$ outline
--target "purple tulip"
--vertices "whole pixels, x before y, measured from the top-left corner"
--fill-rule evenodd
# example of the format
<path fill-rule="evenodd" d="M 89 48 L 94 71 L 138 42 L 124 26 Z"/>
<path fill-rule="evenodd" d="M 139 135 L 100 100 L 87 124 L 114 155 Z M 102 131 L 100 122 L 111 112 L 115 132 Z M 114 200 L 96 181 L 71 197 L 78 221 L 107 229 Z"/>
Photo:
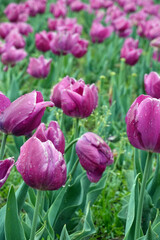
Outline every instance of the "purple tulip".
<path fill-rule="evenodd" d="M 94 133 L 90 132 L 89 132 L 82 135 L 76 144 L 76 152 L 79 158 L 80 163 L 82 166 L 87 172 L 87 176 L 90 181 L 95 183 L 99 181 L 101 177 L 107 166 L 112 164 L 114 160 L 113 159 L 113 155 L 110 148 L 103 139 Z"/>
<path fill-rule="evenodd" d="M 155 47 L 160 49 L 160 37 L 158 37 L 154 39 L 150 42 L 150 46 Z"/>
<path fill-rule="evenodd" d="M 1 56 L 1 60 L 4 65 L 9 65 L 13 66 L 18 62 L 23 60 L 27 55 L 26 51 L 23 49 L 17 49 L 13 46 L 8 45 L 8 48 L 6 45 L 6 48 L 4 52 L 3 52 Z"/>
<path fill-rule="evenodd" d="M 59 151 L 63 154 L 64 154 L 65 146 L 65 139 L 63 133 L 60 128 L 58 122 L 54 121 L 51 121 L 49 125 L 47 131 L 45 125 L 46 124 L 42 123 L 40 124 L 35 133 L 34 136 L 38 138 L 42 142 L 46 142 L 44 141 L 50 140 L 58 151 Z"/>
<path fill-rule="evenodd" d="M 71 10 L 77 12 L 81 11 L 82 10 L 86 9 L 86 4 L 85 4 L 82 2 L 78 0 L 74 0 L 76 1 L 73 1 L 70 5 Z"/>
<path fill-rule="evenodd" d="M 0 26 L 0 37 L 4 39 L 6 38 L 6 37 L 10 32 L 12 30 L 15 28 L 15 24 L 14 23 L 4 22 L 5 23 L 1 23 Z"/>
<path fill-rule="evenodd" d="M 67 14 L 67 10 L 66 6 L 62 0 L 58 0 L 57 3 L 52 3 L 50 6 L 50 11 L 53 15 L 55 18 L 61 17 L 65 18 L 66 14 Z"/>
<path fill-rule="evenodd" d="M 3 186 L 7 179 L 13 166 L 14 166 L 14 158 L 7 158 L 9 159 L 1 160 L 0 163 L 0 188 Z"/>
<path fill-rule="evenodd" d="M 20 48 L 24 48 L 25 46 L 25 41 L 22 36 L 18 31 L 17 29 L 13 29 L 7 36 L 5 39 L 6 41 L 6 43 L 11 43 L 11 45 L 16 46 L 14 47 L 18 49 Z"/>
<path fill-rule="evenodd" d="M 18 22 L 16 26 L 18 29 L 20 34 L 27 36 L 28 36 L 28 34 L 33 32 L 33 29 L 30 24 L 25 23 L 23 22 L 19 22 L 19 24 Z"/>
<path fill-rule="evenodd" d="M 126 14 L 117 6 L 115 5 L 112 6 L 107 9 L 107 16 L 105 20 L 106 23 L 111 22 L 111 23 L 116 19 Z"/>
<path fill-rule="evenodd" d="M 77 58 L 81 58 L 82 57 L 86 54 L 88 46 L 88 44 L 89 44 L 87 40 L 83 39 L 79 39 L 76 44 L 72 47 L 71 51 L 72 55 L 73 55 Z"/>
<path fill-rule="evenodd" d="M 62 93 L 61 94 L 61 107 L 64 113 L 69 116 L 74 117 L 81 118 L 85 118 L 91 115 L 91 114 L 98 104 L 98 93 L 97 89 L 94 84 L 90 85 L 86 85 L 82 79 L 80 79 L 73 84 L 68 87 L 69 88 L 64 89 Z"/>
<path fill-rule="evenodd" d="M 5 99 L 3 95 L 0 94 L 0 102 L 5 102 L 6 106 L 6 107 L 0 114 L 0 130 L 6 133 L 7 134 L 12 134 L 17 136 L 29 134 L 31 131 L 38 127 L 41 122 L 41 119 L 43 115 L 46 108 L 47 107 L 53 107 L 54 105 L 51 101 L 45 102 L 44 103 L 43 98 L 41 92 L 34 91 L 32 92 L 24 95 L 20 97 L 13 102 L 9 105 L 9 100 Z"/>
<path fill-rule="evenodd" d="M 30 61 L 27 69 L 27 73 L 36 78 L 46 78 L 48 76 L 50 69 L 50 65 L 52 60 L 49 60 L 45 59 L 43 55 L 42 55 L 38 58 L 30 58 Z"/>
<path fill-rule="evenodd" d="M 8 106 L 9 108 L 9 106 L 11 103 L 10 99 L 7 97 L 1 92 L 0 93 L 0 115 Z"/>
<path fill-rule="evenodd" d="M 113 21 L 113 25 L 115 30 L 120 37 L 126 37 L 130 35 L 132 32 L 130 19 L 129 21 L 126 17 L 122 16 L 118 18 L 117 18 Z"/>
<path fill-rule="evenodd" d="M 155 50 L 153 53 L 152 58 L 156 61 L 160 62 L 160 54 L 158 50 Z"/>
<path fill-rule="evenodd" d="M 7 7 L 4 12 L 9 20 L 9 21 L 14 22 L 23 22 L 27 21 L 28 17 L 28 9 L 26 8 L 26 4 L 24 3 L 18 4 L 14 3 L 10 3 Z"/>
<path fill-rule="evenodd" d="M 102 24 L 98 22 L 94 21 L 91 28 L 90 33 L 91 38 L 93 43 L 97 42 L 100 43 L 101 43 L 112 34 L 113 30 L 114 29 L 110 26 L 106 27 L 105 28 Z"/>
<path fill-rule="evenodd" d="M 160 98 L 160 76 L 155 72 L 150 72 L 149 74 L 145 74 L 144 79 L 144 84 L 146 93 L 152 97 L 156 98 Z"/>
<path fill-rule="evenodd" d="M 50 50 L 50 40 L 48 36 L 48 33 L 45 31 L 41 31 L 43 32 L 37 33 L 35 35 L 35 41 L 37 49 L 43 52 L 46 52 Z"/>
<path fill-rule="evenodd" d="M 23 145 L 20 150 L 20 155 L 16 163 L 16 166 L 26 184 L 33 188 L 35 188 L 41 190 L 56 190 L 58 189 L 65 184 L 66 180 L 66 166 L 62 153 L 57 150 L 54 145 L 50 140 L 42 141 L 36 137 L 33 136 L 27 141 Z"/>
<path fill-rule="evenodd" d="M 127 132 L 128 138 L 131 144 L 135 147 L 139 149 L 155 152 L 160 152 L 160 141 L 159 137 L 160 129 L 160 100 L 147 95 L 140 95 L 133 103 L 130 108 L 126 116 Z"/>
<path fill-rule="evenodd" d="M 56 107 L 61 108 L 61 94 L 63 90 L 69 87 L 71 86 L 69 85 L 72 85 L 77 81 L 73 78 L 69 78 L 71 77 L 67 76 L 64 78 L 58 83 L 53 87 L 52 92 L 50 98 L 50 100 L 54 103 Z"/>
<path fill-rule="evenodd" d="M 123 46 L 121 50 L 121 58 L 124 58 L 127 64 L 131 65 L 131 66 L 136 64 L 139 59 L 140 56 L 142 52 L 142 49 L 138 49 L 138 40 L 135 40 L 131 38 L 127 38 L 129 39 L 126 39 Z"/>
<path fill-rule="evenodd" d="M 69 53 L 70 53 L 70 52 L 72 48 L 77 42 L 79 39 L 79 34 L 73 34 L 70 32 L 63 31 L 59 31 L 55 36 L 51 42 L 50 43 L 50 47 L 53 53 L 57 55 L 61 55 L 61 54 L 65 55 Z"/>

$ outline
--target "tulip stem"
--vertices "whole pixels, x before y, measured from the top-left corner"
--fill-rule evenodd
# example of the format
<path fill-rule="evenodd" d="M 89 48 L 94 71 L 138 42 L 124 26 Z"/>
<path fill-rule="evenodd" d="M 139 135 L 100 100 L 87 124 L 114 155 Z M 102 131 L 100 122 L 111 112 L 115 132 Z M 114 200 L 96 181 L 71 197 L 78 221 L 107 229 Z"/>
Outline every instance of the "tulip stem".
<path fill-rule="evenodd" d="M 142 217 L 143 206 L 144 200 L 144 196 L 146 185 L 148 178 L 149 172 L 151 168 L 152 162 L 151 160 L 152 154 L 151 152 L 148 152 L 148 155 L 146 160 L 144 172 L 142 180 L 142 182 L 141 186 L 139 199 L 137 212 L 136 221 L 135 231 L 134 240 L 138 239 L 140 236 L 141 221 Z"/>
<path fill-rule="evenodd" d="M 8 135 L 4 133 L 2 139 L 1 147 L 0 154 L 0 160 L 2 160 L 3 159 L 5 150 L 5 146 L 7 138 Z"/>
<path fill-rule="evenodd" d="M 36 229 L 37 225 L 37 221 L 39 208 L 41 201 L 42 193 L 44 193 L 40 190 L 37 190 L 37 195 L 35 207 L 33 219 L 31 232 L 30 239 L 30 240 L 34 240 L 35 238 Z"/>
<path fill-rule="evenodd" d="M 67 153 L 67 152 L 71 146 L 79 140 L 79 138 L 77 138 L 75 139 L 69 143 L 67 147 L 65 149 L 65 153 Z"/>

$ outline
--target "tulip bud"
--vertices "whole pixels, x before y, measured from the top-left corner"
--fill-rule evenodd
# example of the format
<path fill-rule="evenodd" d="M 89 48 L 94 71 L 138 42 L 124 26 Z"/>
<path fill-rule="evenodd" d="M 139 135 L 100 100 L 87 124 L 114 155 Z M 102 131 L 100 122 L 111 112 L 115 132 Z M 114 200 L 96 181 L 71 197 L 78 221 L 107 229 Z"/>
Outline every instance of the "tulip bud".
<path fill-rule="evenodd" d="M 35 37 L 35 41 L 37 49 L 43 52 L 45 52 L 49 50 L 50 50 L 50 40 L 46 31 L 42 31 L 42 32 L 36 34 Z"/>
<path fill-rule="evenodd" d="M 93 44 L 94 43 L 96 42 L 101 43 L 112 34 L 113 30 L 113 28 L 111 26 L 105 27 L 100 23 L 98 22 L 93 22 L 90 32 L 90 33 L 92 39 Z"/>
<path fill-rule="evenodd" d="M 25 46 L 25 41 L 22 36 L 18 31 L 17 29 L 13 29 L 7 36 L 5 39 L 6 41 L 6 43 L 10 43 L 18 49 L 19 48 L 24 48 Z"/>
<path fill-rule="evenodd" d="M 150 72 L 149 74 L 145 74 L 144 79 L 145 90 L 147 94 L 155 98 L 160 98 L 160 76 L 155 72 Z"/>
<path fill-rule="evenodd" d="M 128 138 L 131 144 L 135 147 L 139 149 L 155 152 L 159 153 L 160 151 L 160 137 L 159 139 L 160 131 L 160 100 L 158 99 L 153 98 L 147 95 L 140 95 L 133 103 L 130 108 L 126 116 L 127 132 Z"/>
<path fill-rule="evenodd" d="M 58 122 L 54 121 L 51 121 L 49 125 L 47 131 L 45 125 L 46 124 L 42 123 L 40 124 L 35 133 L 34 136 L 41 140 L 41 142 L 45 142 L 45 141 L 49 140 L 54 144 L 55 148 L 63 154 L 64 154 L 65 146 L 65 139 L 63 133 L 60 128 Z"/>
<path fill-rule="evenodd" d="M 79 39 L 76 44 L 72 47 L 71 52 L 76 58 L 80 58 L 84 56 L 86 54 L 88 45 L 88 41 L 83 39 Z"/>
<path fill-rule="evenodd" d="M 39 139 L 38 138 L 33 136 L 27 141 L 23 145 L 20 150 L 20 155 L 16 163 L 16 166 L 26 184 L 33 188 L 35 188 L 41 190 L 56 190 L 60 188 L 61 186 L 65 184 L 66 180 L 66 166 L 62 153 L 58 151 L 50 140 L 43 142 Z"/>
<path fill-rule="evenodd" d="M 20 97 L 10 104 L 9 104 L 8 100 L 3 99 L 5 98 L 0 93 L 0 102 L 4 100 L 5 100 L 6 104 L 6 108 L 0 113 L 0 130 L 6 133 L 7 134 L 12 134 L 18 136 L 22 135 L 26 135 L 39 126 L 40 122 L 45 110 L 47 106 L 53 107 L 54 105 L 51 101 L 45 102 L 44 103 L 43 98 L 41 92 L 34 91 L 32 92 L 24 95 Z"/>
<path fill-rule="evenodd" d="M 85 170 L 87 171 L 87 175 L 88 179 L 92 182 L 98 182 L 102 176 L 102 175 L 106 168 L 106 166 L 111 165 L 113 162 L 113 155 L 110 148 L 101 137 L 91 132 L 90 132 L 83 134 L 76 144 L 76 152 L 79 158 L 80 163 Z"/>
<path fill-rule="evenodd" d="M 50 66 L 52 59 L 48 60 L 43 57 L 43 55 L 42 55 L 38 58 L 30 58 L 30 61 L 27 69 L 27 73 L 36 78 L 46 78 L 48 75 L 50 70 Z"/>
<path fill-rule="evenodd" d="M 7 179 L 13 166 L 14 166 L 14 158 L 10 158 L 0 161 L 0 188 L 3 186 Z"/>

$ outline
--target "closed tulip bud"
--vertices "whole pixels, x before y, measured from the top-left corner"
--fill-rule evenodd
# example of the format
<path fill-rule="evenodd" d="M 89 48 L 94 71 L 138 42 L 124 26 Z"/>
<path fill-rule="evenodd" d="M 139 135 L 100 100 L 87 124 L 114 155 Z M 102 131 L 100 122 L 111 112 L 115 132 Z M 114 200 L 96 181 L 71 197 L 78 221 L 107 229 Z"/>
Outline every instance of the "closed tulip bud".
<path fill-rule="evenodd" d="M 66 180 L 66 166 L 62 153 L 58 151 L 50 140 L 44 141 L 42 141 L 36 137 L 33 136 L 27 141 L 23 145 L 20 150 L 20 155 L 16 163 L 16 166 L 26 184 L 33 188 L 35 188 L 41 190 L 56 190 L 58 189 L 65 184 Z"/>
<path fill-rule="evenodd" d="M 155 72 L 150 72 L 149 74 L 145 74 L 144 79 L 144 84 L 146 93 L 151 96 L 155 98 L 160 98 L 160 76 Z"/>
<path fill-rule="evenodd" d="M 50 50 L 50 40 L 46 31 L 42 31 L 42 32 L 36 34 L 35 37 L 35 41 L 37 49 L 43 52 L 46 52 Z"/>
<path fill-rule="evenodd" d="M 41 140 L 41 142 L 45 142 L 45 141 L 49 140 L 54 144 L 55 148 L 63 154 L 64 154 L 65 146 L 65 139 L 63 133 L 60 128 L 59 125 L 56 121 L 51 121 L 49 125 L 47 131 L 45 125 L 46 124 L 42 123 L 40 124 L 35 133 L 34 136 Z"/>
<path fill-rule="evenodd" d="M 5 96 L 0 94 L 0 103 L 3 98 L 2 102 L 4 101 L 6 105 L 6 108 L 1 111 L 0 116 L 0 130 L 6 133 L 7 134 L 12 134 L 18 136 L 22 135 L 26 135 L 28 134 L 36 128 L 38 127 L 41 122 L 41 119 L 43 115 L 46 108 L 47 107 L 53 107 L 54 104 L 50 101 L 46 102 L 43 101 L 43 97 L 41 93 L 41 92 L 34 91 L 32 92 L 24 95 L 20 97 L 10 104 L 9 105 L 9 100 L 8 100 L 3 97 Z"/>
<path fill-rule="evenodd" d="M 98 182 L 102 176 L 102 175 L 106 168 L 106 166 L 111 165 L 113 162 L 113 155 L 110 148 L 107 144 L 102 138 L 95 134 L 91 132 L 90 132 L 83 134 L 76 144 L 76 152 L 79 158 L 80 163 L 85 170 L 87 171 L 87 175 L 88 179 L 92 182 Z"/>
<path fill-rule="evenodd" d="M 0 161 L 0 188 L 3 186 L 7 179 L 13 166 L 14 166 L 14 158 L 10 158 Z"/>
<path fill-rule="evenodd" d="M 56 107 L 61 108 L 61 95 L 62 91 L 68 87 L 76 82 L 77 81 L 73 78 L 69 78 L 71 77 L 67 76 L 64 78 L 57 84 L 53 87 L 52 92 L 50 98 L 50 100 L 54 103 Z"/>
<path fill-rule="evenodd" d="M 130 108 L 126 116 L 127 133 L 130 143 L 135 147 L 139 149 L 160 153 L 160 141 L 159 137 L 160 133 L 160 100 L 147 95 L 140 95 L 133 103 Z"/>
<path fill-rule="evenodd" d="M 50 65 L 52 60 L 48 60 L 43 57 L 43 55 L 42 55 L 38 58 L 30 58 L 30 61 L 27 69 L 27 73 L 36 78 L 46 78 L 48 76 L 50 69 Z"/>

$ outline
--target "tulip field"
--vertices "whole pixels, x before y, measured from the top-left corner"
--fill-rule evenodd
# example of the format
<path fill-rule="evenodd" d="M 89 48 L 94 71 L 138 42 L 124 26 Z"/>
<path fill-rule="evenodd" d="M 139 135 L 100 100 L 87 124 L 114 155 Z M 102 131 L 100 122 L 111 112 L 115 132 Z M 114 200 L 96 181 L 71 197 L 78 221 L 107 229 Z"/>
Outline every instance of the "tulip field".
<path fill-rule="evenodd" d="M 0 240 L 160 240 L 160 161 L 159 157 L 160 149 L 160 2 L 155 0 L 23 0 L 1 0 L 0 5 Z"/>

